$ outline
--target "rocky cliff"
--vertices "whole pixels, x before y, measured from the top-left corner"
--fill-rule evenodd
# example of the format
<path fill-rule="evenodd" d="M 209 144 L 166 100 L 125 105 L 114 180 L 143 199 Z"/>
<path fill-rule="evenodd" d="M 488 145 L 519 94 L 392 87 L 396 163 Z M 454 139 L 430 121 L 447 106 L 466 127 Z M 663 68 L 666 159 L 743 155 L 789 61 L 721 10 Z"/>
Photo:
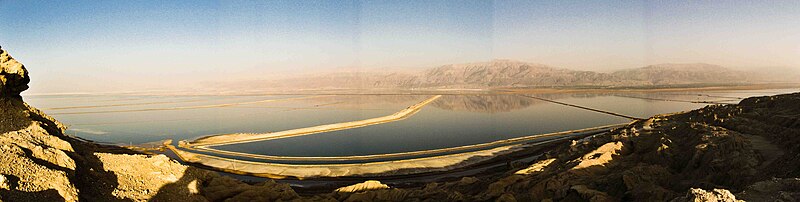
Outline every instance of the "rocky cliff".
<path fill-rule="evenodd" d="M 12 57 L 0 47 L 0 96 L 9 97 L 14 96 L 18 96 L 23 91 L 28 89 L 28 83 L 30 82 L 30 78 L 28 77 L 28 73 L 24 66 Z"/>
<path fill-rule="evenodd" d="M 20 92 L 26 90 L 29 79 L 25 67 L 0 48 L 0 138 L 0 201 L 173 201 L 213 201 L 227 199 L 259 199 L 268 201 L 298 197 L 287 185 L 268 182 L 253 185 L 249 185 L 227 177 L 221 177 L 216 173 L 182 165 L 162 155 L 149 155 L 122 147 L 99 145 L 83 141 L 64 135 L 65 127 L 57 121 L 23 102 Z"/>

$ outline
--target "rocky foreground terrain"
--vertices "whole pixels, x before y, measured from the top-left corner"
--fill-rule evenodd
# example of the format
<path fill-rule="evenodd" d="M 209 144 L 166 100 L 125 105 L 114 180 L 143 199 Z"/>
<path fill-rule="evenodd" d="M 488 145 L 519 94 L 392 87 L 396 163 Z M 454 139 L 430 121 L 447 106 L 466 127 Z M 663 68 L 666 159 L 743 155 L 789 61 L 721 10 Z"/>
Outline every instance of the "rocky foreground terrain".
<path fill-rule="evenodd" d="M 27 89 L 29 79 L 25 67 L 0 49 L 0 135 L 0 201 L 290 201 L 558 201 L 733 201 L 738 200 L 765 201 L 800 201 L 800 93 L 774 96 L 749 98 L 736 105 L 716 105 L 684 113 L 658 116 L 636 122 L 611 132 L 557 145 L 534 161 L 512 164 L 509 170 L 442 182 L 424 184 L 414 187 L 395 188 L 377 181 L 370 181 L 340 188 L 324 194 L 299 195 L 290 186 L 272 181 L 249 184 L 209 171 L 182 165 L 162 155 L 148 155 L 124 148 L 98 145 L 66 136 L 62 124 L 25 103 L 19 93 Z"/>
<path fill-rule="evenodd" d="M 24 103 L 20 93 L 28 88 L 29 77 L 26 68 L 0 48 L 0 120 L 0 189 L 0 201 L 173 201 L 269 201 L 298 198 L 297 194 L 286 184 L 279 184 L 270 181 L 254 185 L 246 184 L 232 178 L 220 176 L 216 173 L 182 165 L 162 155 L 147 155 L 121 147 L 98 145 L 73 138 L 64 135 L 65 127 L 57 121 L 38 110 Z"/>

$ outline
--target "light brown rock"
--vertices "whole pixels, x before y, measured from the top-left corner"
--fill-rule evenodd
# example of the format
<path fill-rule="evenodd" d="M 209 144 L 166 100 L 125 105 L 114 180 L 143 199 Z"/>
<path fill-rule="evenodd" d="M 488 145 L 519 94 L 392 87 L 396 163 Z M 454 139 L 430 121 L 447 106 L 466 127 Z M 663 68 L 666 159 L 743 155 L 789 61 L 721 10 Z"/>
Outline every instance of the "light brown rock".
<path fill-rule="evenodd" d="M 10 189 L 10 185 L 8 184 L 8 180 L 5 176 L 1 175 L 0 176 L 0 189 L 4 189 L 8 190 Z"/>
<path fill-rule="evenodd" d="M 680 197 L 672 200 L 672 202 L 744 202 L 741 200 L 737 200 L 735 196 L 729 191 L 724 189 L 714 189 L 711 191 L 707 191 L 703 189 L 695 188 L 691 188 L 684 197 Z"/>
<path fill-rule="evenodd" d="M 22 64 L 17 61 L 12 57 L 5 51 L 0 47 L 0 96 L 10 97 L 8 96 L 18 97 L 21 92 L 28 89 L 28 83 L 30 82 L 30 78 L 28 76 L 28 72 Z"/>
<path fill-rule="evenodd" d="M 586 154 L 582 158 L 575 160 L 579 162 L 579 164 L 572 168 L 574 170 L 586 168 L 593 166 L 604 166 L 611 161 L 614 155 L 618 155 L 623 146 L 622 142 L 611 142 L 601 146 L 595 150 Z"/>
<path fill-rule="evenodd" d="M 48 130 L 59 132 L 60 129 L 42 123 L 43 119 L 38 119 L 41 115 L 29 110 L 25 104 L 17 98 L 0 97 L 0 139 L 0 175 L 4 176 L 4 188 L 0 190 L 0 195 L 4 200 L 15 201 L 47 200 L 66 201 L 78 201 L 78 190 L 74 183 L 74 177 L 76 166 L 76 162 L 67 155 L 74 151 L 68 142 L 51 135 Z"/>
<path fill-rule="evenodd" d="M 357 192 L 369 190 L 386 189 L 391 188 L 387 185 L 383 184 L 379 181 L 373 180 L 369 180 L 362 183 L 360 183 L 352 185 L 339 188 L 334 191 L 339 192 Z"/>
<path fill-rule="evenodd" d="M 147 156 L 149 155 L 132 155 L 118 154 L 96 153 L 96 155 L 103 163 L 105 171 L 114 173 L 117 177 L 117 186 L 111 194 L 120 199 L 139 201 L 161 200 L 168 199 L 180 199 L 186 201 L 206 201 L 206 198 L 200 194 L 201 189 L 200 185 L 207 181 L 212 177 L 217 177 L 208 172 L 187 167 L 176 162 L 163 155 Z"/>
<path fill-rule="evenodd" d="M 552 163 L 557 159 L 554 158 L 549 158 L 551 159 L 546 159 L 535 163 L 531 165 L 527 168 L 516 171 L 515 174 L 520 175 L 526 175 L 535 174 L 543 171 L 545 167 L 546 167 Z"/>

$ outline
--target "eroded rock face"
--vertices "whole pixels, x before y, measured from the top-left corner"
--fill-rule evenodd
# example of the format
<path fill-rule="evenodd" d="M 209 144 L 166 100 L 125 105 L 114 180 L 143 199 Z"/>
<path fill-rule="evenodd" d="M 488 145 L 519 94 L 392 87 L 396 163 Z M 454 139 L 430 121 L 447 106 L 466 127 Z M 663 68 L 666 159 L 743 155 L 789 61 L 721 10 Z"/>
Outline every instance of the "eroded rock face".
<path fill-rule="evenodd" d="M 246 184 L 233 178 L 225 177 L 214 177 L 206 183 L 202 190 L 203 195 L 210 201 L 287 201 L 300 198 L 298 194 L 294 192 L 288 184 L 277 183 L 271 180 L 269 180 L 254 185 Z"/>
<path fill-rule="evenodd" d="M 27 71 L 23 65 L 15 60 L 5 51 L 0 48 L 0 157 L 0 196 L 0 200 L 15 201 L 79 201 L 79 192 L 75 182 L 76 177 L 77 163 L 71 156 L 75 151 L 71 144 L 63 138 L 64 127 L 59 123 L 36 109 L 29 106 L 22 101 L 20 93 L 28 88 L 29 79 Z"/>
<path fill-rule="evenodd" d="M 28 89 L 28 83 L 30 82 L 30 78 L 28 77 L 28 73 L 24 66 L 13 58 L 4 50 L 0 46 L 0 97 L 18 97 L 21 92 Z"/>
<path fill-rule="evenodd" d="M 176 162 L 163 155 L 157 155 L 153 156 L 145 155 L 132 155 L 100 153 L 94 153 L 103 164 L 104 171 L 114 173 L 117 179 L 114 183 L 118 184 L 110 194 L 117 199 L 121 199 L 137 201 L 181 199 L 188 201 L 204 201 L 205 199 L 200 193 L 203 184 L 213 177 L 211 173 L 196 169 L 187 167 Z"/>
<path fill-rule="evenodd" d="M 0 97 L 0 139 L 0 175 L 4 175 L 0 184 L 0 198 L 9 201 L 33 201 L 37 200 L 50 201 L 75 201 L 79 199 L 78 190 L 74 182 L 77 163 L 69 155 L 75 153 L 72 144 L 50 133 L 60 133 L 62 129 L 59 124 L 43 117 L 37 110 L 31 110 L 19 98 Z"/>
<path fill-rule="evenodd" d="M 0 157 L 0 201 L 207 201 L 211 197 L 213 202 L 218 200 L 241 201 L 267 201 L 296 199 L 298 195 L 287 185 L 273 182 L 251 185 L 208 171 L 182 165 L 162 155 L 144 155 L 138 152 L 120 147 L 83 142 L 64 135 L 65 128 L 61 123 L 23 102 L 19 94 L 28 88 L 28 73 L 24 66 L 0 49 Z"/>

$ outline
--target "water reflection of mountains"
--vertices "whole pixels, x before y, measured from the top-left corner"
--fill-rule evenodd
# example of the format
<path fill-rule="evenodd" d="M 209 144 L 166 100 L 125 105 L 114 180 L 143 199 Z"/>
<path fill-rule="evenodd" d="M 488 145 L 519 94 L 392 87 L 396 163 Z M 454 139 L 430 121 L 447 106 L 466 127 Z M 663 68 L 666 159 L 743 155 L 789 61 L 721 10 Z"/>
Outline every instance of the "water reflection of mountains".
<path fill-rule="evenodd" d="M 483 113 L 496 113 L 509 112 L 526 108 L 535 105 L 549 103 L 543 101 L 517 95 L 445 95 L 435 101 L 429 105 L 440 109 L 456 111 L 478 112 Z M 384 104 L 405 104 L 409 105 L 428 98 L 430 95 L 363 95 L 361 96 L 340 96 L 321 98 L 328 102 L 338 102 L 337 107 L 360 108 L 370 108 Z M 589 98 L 599 96 L 604 96 L 607 94 L 589 93 L 571 93 L 569 94 L 533 94 L 533 96 L 547 99 L 556 100 L 570 98 Z"/>
<path fill-rule="evenodd" d="M 526 108 L 534 105 L 550 103 L 543 101 L 517 95 L 465 95 L 461 96 L 444 96 L 431 104 L 437 108 L 456 111 L 480 112 L 485 113 L 496 113 L 509 112 Z M 534 96 L 546 99 L 555 100 L 570 98 L 589 98 L 599 96 L 602 94 L 590 93 L 580 93 L 578 94 L 534 94 Z"/>

